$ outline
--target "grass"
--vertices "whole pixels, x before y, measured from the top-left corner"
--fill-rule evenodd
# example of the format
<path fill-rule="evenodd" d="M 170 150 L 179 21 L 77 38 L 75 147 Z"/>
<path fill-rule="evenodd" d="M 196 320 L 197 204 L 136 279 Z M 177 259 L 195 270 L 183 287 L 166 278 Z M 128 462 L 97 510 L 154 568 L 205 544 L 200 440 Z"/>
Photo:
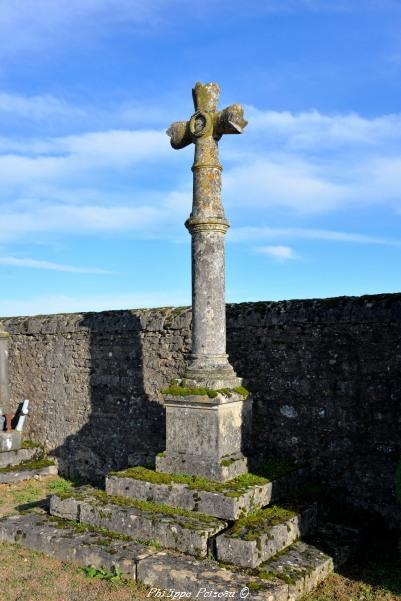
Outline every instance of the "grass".
<path fill-rule="evenodd" d="M 40 553 L 33 552 L 16 545 L 1 543 L 0 548 L 0 601 L 82 601 L 130 601 L 143 600 L 147 598 L 147 588 L 136 585 L 132 580 L 121 578 L 112 579 L 95 577 L 90 573 L 85 573 L 80 567 L 59 562 Z"/>
<path fill-rule="evenodd" d="M 68 489 L 72 487 L 72 483 L 58 476 L 48 476 L 37 480 L 33 479 L 13 484 L 0 484 L 0 517 L 17 511 L 26 508 L 26 506 L 33 506 L 39 503 L 39 507 L 42 500 L 58 491 Z"/>

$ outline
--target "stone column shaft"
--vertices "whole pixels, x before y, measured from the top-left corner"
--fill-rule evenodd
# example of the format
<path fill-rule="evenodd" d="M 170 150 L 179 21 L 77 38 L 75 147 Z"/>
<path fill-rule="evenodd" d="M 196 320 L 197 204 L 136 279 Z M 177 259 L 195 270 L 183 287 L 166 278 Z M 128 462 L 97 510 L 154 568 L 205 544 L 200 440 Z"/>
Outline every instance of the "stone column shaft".
<path fill-rule="evenodd" d="M 226 219 L 221 201 L 221 174 L 222 168 L 219 160 L 217 140 L 212 135 L 195 139 L 195 157 L 193 167 L 193 202 L 192 211 L 186 225 L 192 236 L 192 307 L 193 314 L 192 353 L 184 381 L 186 385 L 213 388 L 235 387 L 241 384 L 241 379 L 237 377 L 229 362 L 226 352 L 225 276 L 225 260 L 224 237 L 229 225 Z"/>
<path fill-rule="evenodd" d="M 200 361 L 203 355 L 206 368 L 207 363 L 214 364 L 222 363 L 226 357 L 226 325 L 224 296 L 225 292 L 224 263 L 224 232 L 206 228 L 202 224 L 192 229 L 192 302 L 193 307 L 192 344 L 192 361 Z"/>

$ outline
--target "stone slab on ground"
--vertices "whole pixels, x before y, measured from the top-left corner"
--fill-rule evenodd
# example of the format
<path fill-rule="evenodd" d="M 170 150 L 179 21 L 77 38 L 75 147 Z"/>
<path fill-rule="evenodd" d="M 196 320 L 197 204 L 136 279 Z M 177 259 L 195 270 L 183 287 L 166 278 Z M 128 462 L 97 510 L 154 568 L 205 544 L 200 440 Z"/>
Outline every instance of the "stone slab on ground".
<path fill-rule="evenodd" d="M 312 591 L 316 587 L 335 569 L 347 561 L 355 548 L 358 537 L 358 531 L 338 524 L 322 523 L 313 535 L 307 539 L 311 542 L 297 541 L 281 553 L 259 566 L 255 573 L 262 575 L 273 575 L 282 579 L 288 583 L 288 601 L 295 601 Z"/>
<path fill-rule="evenodd" d="M 193 599 L 211 598 L 230 598 L 239 599 L 243 598 L 254 601 L 288 601 L 288 584 L 282 580 L 273 577 L 267 580 L 245 574 L 234 572 L 228 568 L 222 568 L 216 561 L 210 560 L 201 561 L 165 552 L 161 552 L 141 561 L 138 566 L 137 577 L 139 582 L 151 587 L 185 593 Z"/>
<path fill-rule="evenodd" d="M 24 467 L 22 463 L 22 465 L 17 466 L 12 470 L 3 471 L 3 473 L 0 468 L 0 484 L 9 484 L 31 479 L 36 478 L 42 477 L 50 475 L 57 475 L 58 471 L 57 466 L 54 464 L 36 468 L 29 469 Z"/>
<path fill-rule="evenodd" d="M 105 528 L 111 531 L 125 534 L 135 539 L 144 541 L 155 540 L 161 546 L 204 558 L 207 555 L 210 543 L 216 534 L 227 527 L 226 523 L 215 518 L 199 513 L 186 511 L 142 501 L 129 500 L 121 497 L 110 496 L 103 492 L 89 487 L 84 487 L 75 491 L 70 495 L 52 496 L 50 502 L 50 513 L 61 518 L 77 520 L 85 524 Z"/>
<path fill-rule="evenodd" d="M 281 507 L 273 506 L 260 510 L 241 520 L 230 529 L 216 537 L 216 555 L 218 560 L 228 563 L 250 568 L 255 568 L 285 548 L 292 544 L 295 540 L 316 528 L 317 520 L 317 504 L 312 504 L 308 506 L 300 507 L 298 511 Z"/>
<path fill-rule="evenodd" d="M 34 447 L 30 448 L 23 448 L 15 450 L 0 452 L 0 468 L 14 466 L 18 465 L 24 462 L 30 461 L 40 456 L 43 451 L 41 447 Z"/>
<path fill-rule="evenodd" d="M 11 431 L 9 432 L 0 432 L 0 452 L 6 452 L 20 449 L 22 440 L 22 432 Z"/>
<path fill-rule="evenodd" d="M 119 540 L 115 538 L 108 538 L 104 533 L 86 532 L 78 531 L 73 524 L 61 523 L 51 517 L 34 513 L 28 513 L 9 516 L 0 519 L 0 540 L 11 543 L 17 543 L 32 550 L 42 552 L 59 560 L 77 564 L 82 567 L 92 566 L 96 568 L 104 568 L 110 571 L 116 566 L 125 576 L 136 579 L 137 566 L 140 561 L 158 551 L 155 548 L 127 540 Z"/>
<path fill-rule="evenodd" d="M 301 467 L 271 481 L 261 478 L 256 479 L 262 484 L 241 484 L 241 477 L 223 484 L 211 483 L 216 485 L 214 491 L 212 486 L 204 488 L 197 484 L 197 480 L 187 483 L 179 482 L 180 478 L 172 474 L 160 474 L 142 467 L 138 467 L 119 472 L 114 472 L 106 477 L 106 493 L 138 500 L 150 500 L 157 503 L 178 507 L 191 511 L 198 511 L 225 520 L 235 520 L 253 511 L 278 500 L 299 487 L 304 478 L 304 471 Z"/>

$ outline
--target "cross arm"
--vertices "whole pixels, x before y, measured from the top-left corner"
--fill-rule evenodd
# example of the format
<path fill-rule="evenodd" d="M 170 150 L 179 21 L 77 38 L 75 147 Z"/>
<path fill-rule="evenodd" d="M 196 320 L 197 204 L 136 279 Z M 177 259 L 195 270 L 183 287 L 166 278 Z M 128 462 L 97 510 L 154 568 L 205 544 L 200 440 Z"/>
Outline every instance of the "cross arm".
<path fill-rule="evenodd" d="M 217 114 L 215 126 L 215 133 L 220 136 L 224 134 L 241 134 L 248 123 L 244 118 L 244 108 L 239 104 L 233 104 L 224 109 Z"/>
<path fill-rule="evenodd" d="M 171 124 L 169 128 L 166 132 L 170 139 L 171 146 L 175 149 L 180 149 L 185 147 L 191 143 L 192 139 L 189 127 L 189 122 L 185 121 L 180 122 L 175 122 Z"/>

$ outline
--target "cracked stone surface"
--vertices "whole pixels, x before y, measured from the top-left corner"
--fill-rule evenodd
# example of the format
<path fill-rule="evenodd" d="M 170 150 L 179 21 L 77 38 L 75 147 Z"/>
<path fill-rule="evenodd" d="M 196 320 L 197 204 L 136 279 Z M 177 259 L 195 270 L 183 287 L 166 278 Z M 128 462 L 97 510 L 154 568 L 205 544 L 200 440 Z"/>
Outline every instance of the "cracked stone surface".
<path fill-rule="evenodd" d="M 26 462 L 32 460 L 36 458 L 44 451 L 39 447 L 34 448 L 20 449 L 10 451 L 0 452 L 0 468 L 5 467 L 16 466 L 21 463 Z"/>
<path fill-rule="evenodd" d="M 317 548 L 304 542 L 300 541 L 294 543 L 287 552 L 261 566 L 260 569 L 276 575 L 284 579 L 288 584 L 288 601 L 295 601 L 312 590 L 330 574 L 334 569 L 333 559 Z"/>
<path fill-rule="evenodd" d="M 15 467 L 15 470 L 3 473 L 0 472 L 0 484 L 7 484 L 14 483 L 34 478 L 35 477 L 41 477 L 51 475 L 58 475 L 58 469 L 56 465 L 51 465 L 49 466 L 43 467 L 35 469 L 26 469 Z"/>
<path fill-rule="evenodd" d="M 138 567 L 138 580 L 149 586 L 155 586 L 166 589 L 174 588 L 179 591 L 184 591 L 190 593 L 192 598 L 196 598 L 197 594 L 202 590 L 199 598 L 203 598 L 205 591 L 212 591 L 222 595 L 227 591 L 233 594 L 232 598 L 241 599 L 241 591 L 248 592 L 247 599 L 254 601 L 288 601 L 288 585 L 281 580 L 274 578 L 267 580 L 234 572 L 228 568 L 224 569 L 215 561 L 199 561 L 162 552 L 144 560 Z"/>
<path fill-rule="evenodd" d="M 82 523 L 124 534 L 138 540 L 155 540 L 163 547 L 174 549 L 196 556 L 203 557 L 207 556 L 209 540 L 228 525 L 224 522 L 195 512 L 191 515 L 177 512 L 172 514 L 168 512 L 168 507 L 164 513 L 162 508 L 148 503 L 145 509 L 135 506 L 135 501 L 130 504 L 121 504 L 118 497 L 111 497 L 105 502 L 101 502 L 93 496 L 86 486 L 83 494 L 60 499 L 57 495 L 51 496 L 50 507 L 50 514 L 61 518 L 77 520 Z"/>
<path fill-rule="evenodd" d="M 168 484 L 161 484 L 134 478 L 115 475 L 109 475 L 106 479 L 106 490 L 108 494 L 140 500 L 150 500 L 154 502 L 190 510 L 198 511 L 226 520 L 235 520 L 248 513 L 277 501 L 290 491 L 294 491 L 303 480 L 303 470 L 299 469 L 265 484 L 245 487 L 241 489 L 234 487 L 230 488 L 230 481 L 225 482 L 225 492 L 213 492 L 196 488 L 192 488 L 185 484 L 172 482 Z"/>
<path fill-rule="evenodd" d="M 253 521 L 251 525 L 245 525 L 238 530 L 231 529 L 216 537 L 216 551 L 218 560 L 244 567 L 255 568 L 290 545 L 297 539 L 316 528 L 317 520 L 317 504 L 300 509 L 299 513 L 279 523 L 274 523 L 268 515 L 270 510 L 259 512 L 262 516 L 258 522 Z M 252 517 L 259 514 L 255 513 Z"/>
<path fill-rule="evenodd" d="M 105 535 L 92 532 L 78 532 L 67 524 L 60 528 L 47 516 L 30 513 L 30 514 L 10 516 L 0 519 L 0 540 L 12 543 L 17 543 L 35 551 L 43 552 L 62 561 L 74 563 L 84 567 L 91 566 L 112 570 L 113 566 L 117 566 L 125 576 L 135 579 L 138 562 L 158 551 L 150 546 L 139 544 L 133 541 L 123 541 L 112 538 L 108 539 Z"/>

